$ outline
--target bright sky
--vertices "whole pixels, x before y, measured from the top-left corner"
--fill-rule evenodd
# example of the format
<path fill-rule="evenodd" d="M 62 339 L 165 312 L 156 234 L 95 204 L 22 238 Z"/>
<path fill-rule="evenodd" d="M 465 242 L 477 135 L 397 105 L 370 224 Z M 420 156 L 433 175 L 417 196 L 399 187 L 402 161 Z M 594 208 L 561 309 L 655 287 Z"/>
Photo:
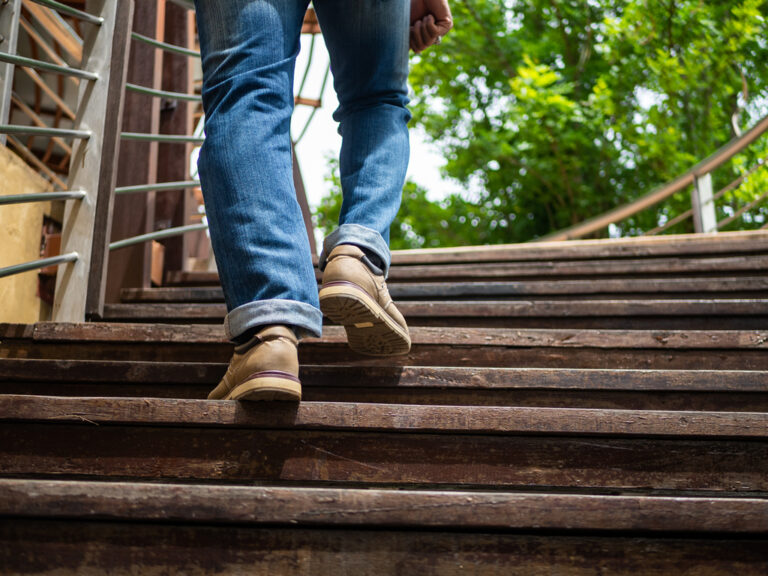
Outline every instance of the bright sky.
<path fill-rule="evenodd" d="M 313 207 L 318 205 L 320 200 L 328 191 L 329 187 L 325 180 L 328 170 L 327 157 L 338 157 L 341 139 L 337 132 L 337 125 L 331 116 L 337 105 L 337 101 L 330 76 L 322 99 L 322 108 L 318 109 L 307 132 L 297 147 L 297 153 L 309 203 Z M 436 200 L 461 190 L 457 183 L 442 178 L 439 171 L 444 162 L 435 145 L 428 142 L 421 130 L 411 129 L 411 157 L 408 176 L 428 190 L 430 199 Z M 307 98 L 317 98 L 328 61 L 328 55 L 322 38 L 318 37 L 315 43 L 315 50 L 309 75 L 302 95 Z M 304 35 L 302 39 L 302 50 L 297 60 L 296 73 L 297 90 L 305 70 L 309 53 L 310 37 Z M 292 131 L 294 138 L 301 132 L 312 109 L 306 106 L 297 106 L 293 119 Z"/>

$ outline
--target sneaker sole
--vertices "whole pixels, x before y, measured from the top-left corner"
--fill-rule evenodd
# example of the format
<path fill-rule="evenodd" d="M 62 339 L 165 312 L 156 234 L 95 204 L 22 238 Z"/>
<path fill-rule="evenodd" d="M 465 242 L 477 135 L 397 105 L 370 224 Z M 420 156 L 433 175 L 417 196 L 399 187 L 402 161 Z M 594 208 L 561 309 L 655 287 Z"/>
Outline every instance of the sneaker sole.
<path fill-rule="evenodd" d="M 376 302 L 361 288 L 349 282 L 349 285 L 323 287 L 319 292 L 320 307 L 323 314 L 336 323 L 344 326 L 350 348 L 361 354 L 376 356 L 406 355 L 410 350 L 411 342 L 408 333 Z"/>
<path fill-rule="evenodd" d="M 229 400 L 254 401 L 288 401 L 297 402 L 301 400 L 301 383 L 285 378 L 271 376 L 266 377 L 260 377 L 245 381 L 234 388 L 224 399 Z"/>

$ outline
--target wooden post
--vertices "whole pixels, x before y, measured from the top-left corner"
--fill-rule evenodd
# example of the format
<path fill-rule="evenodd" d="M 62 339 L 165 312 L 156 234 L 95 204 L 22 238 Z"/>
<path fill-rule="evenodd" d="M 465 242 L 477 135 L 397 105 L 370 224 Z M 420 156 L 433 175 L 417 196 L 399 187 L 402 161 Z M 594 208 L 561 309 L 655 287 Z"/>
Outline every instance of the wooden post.
<path fill-rule="evenodd" d="M 99 26 L 89 24 L 84 39 L 82 68 L 99 74 L 97 81 L 81 81 L 79 91 L 75 128 L 91 131 L 90 139 L 75 141 L 69 170 L 68 189 L 73 190 L 84 190 L 87 196 L 81 201 L 67 203 L 63 222 L 62 239 L 62 253 L 77 252 L 80 258 L 75 262 L 59 267 L 53 311 L 54 321 L 82 322 L 88 316 L 102 314 L 108 249 L 107 245 L 111 227 L 119 132 L 125 82 L 126 63 L 129 47 L 133 0 L 88 0 L 86 7 L 88 12 L 105 18 L 103 24 Z"/>
<path fill-rule="evenodd" d="M 711 173 L 708 173 L 694 177 L 694 188 L 691 195 L 694 225 L 694 229 L 696 233 L 704 233 L 717 232 L 717 222 L 713 197 Z"/>
<path fill-rule="evenodd" d="M 114 252 L 110 255 L 106 297 L 107 302 L 119 301 L 121 288 L 130 287 L 149 287 L 151 274 L 151 243 L 145 243 Z M 115 201 L 115 212 L 130 216 L 125 218 L 117 218 L 113 225 L 111 241 L 115 241 L 154 231 L 155 215 L 155 192 L 118 196 Z M 157 183 L 157 167 L 158 143 L 126 141 L 122 144 L 118 170 L 118 186 L 149 184 Z M 160 99 L 128 91 L 125 96 L 125 111 L 121 129 L 126 132 L 159 133 L 159 121 Z M 128 82 L 156 89 L 161 87 L 163 52 L 142 42 L 133 42 L 131 58 L 128 63 Z M 132 28 L 138 33 L 160 40 L 164 40 L 165 21 L 165 0 L 148 1 L 137 4 Z"/>
<path fill-rule="evenodd" d="M 0 52 L 8 54 L 15 54 L 17 46 L 19 19 L 21 0 L 13 0 L 6 2 L 0 1 Z M 12 87 L 14 74 L 14 65 L 10 63 L 0 63 L 0 124 L 7 124 L 10 116 Z M 4 145 L 6 141 L 6 134 L 0 134 L 0 145 Z"/>
<path fill-rule="evenodd" d="M 189 180 L 189 158 L 192 148 L 192 144 L 160 144 L 158 151 L 158 181 L 176 181 Z M 187 193 L 184 189 L 176 191 L 166 191 L 156 196 L 155 230 L 188 224 L 186 220 L 186 205 Z M 189 57 L 164 51 L 162 63 L 162 89 L 174 92 L 187 93 L 191 92 Z M 193 130 L 190 106 L 186 101 L 163 99 L 160 114 L 160 133 L 167 134 L 190 135 Z M 176 46 L 189 47 L 190 42 L 188 21 L 190 13 L 186 8 L 170 3 L 166 7 L 165 30 L 165 41 Z M 185 236 L 180 236 L 160 241 L 165 247 L 165 270 L 184 270 Z"/>

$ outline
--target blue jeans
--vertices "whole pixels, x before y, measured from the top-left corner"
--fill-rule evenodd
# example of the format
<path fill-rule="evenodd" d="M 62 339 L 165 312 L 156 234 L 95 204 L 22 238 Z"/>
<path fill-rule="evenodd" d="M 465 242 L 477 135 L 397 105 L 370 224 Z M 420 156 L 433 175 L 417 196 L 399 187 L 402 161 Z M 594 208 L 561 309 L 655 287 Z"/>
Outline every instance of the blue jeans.
<path fill-rule="evenodd" d="M 301 28 L 309 0 L 196 0 L 204 77 L 202 94 L 206 118 L 205 138 L 198 165 L 212 243 L 228 309 L 224 327 L 230 340 L 262 325 L 285 324 L 293 326 L 299 336 L 321 336 L 322 319 L 308 239 L 293 184 L 290 127 L 293 104 L 293 78 Z M 320 260 L 321 270 L 328 253 L 338 244 L 356 244 L 379 258 L 386 274 L 389 266 L 389 228 L 399 208 L 409 155 L 407 95 L 409 0 L 314 0 L 314 5 L 330 55 L 334 84 L 340 104 L 334 114 L 342 139 L 340 165 L 343 199 L 339 227 L 325 239 Z"/>

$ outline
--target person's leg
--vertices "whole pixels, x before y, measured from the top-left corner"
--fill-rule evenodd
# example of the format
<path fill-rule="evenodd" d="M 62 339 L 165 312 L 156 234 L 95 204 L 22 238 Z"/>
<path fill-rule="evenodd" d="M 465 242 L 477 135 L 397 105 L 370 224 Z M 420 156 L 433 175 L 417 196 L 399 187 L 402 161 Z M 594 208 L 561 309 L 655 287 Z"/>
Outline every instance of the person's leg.
<path fill-rule="evenodd" d="M 289 325 L 300 335 L 320 336 L 322 320 L 307 234 L 294 190 L 290 136 L 290 119 L 293 108 L 293 76 L 301 27 L 308 0 L 196 0 L 204 77 L 202 94 L 206 118 L 206 139 L 202 147 L 198 165 L 214 251 L 228 309 L 225 325 L 229 337 L 234 340 L 250 334 L 258 327 L 277 324 Z"/>
<path fill-rule="evenodd" d="M 344 326 L 350 347 L 360 353 L 376 355 L 404 354 L 409 351 L 411 343 L 405 320 L 393 304 L 385 284 L 390 261 L 389 229 L 399 207 L 409 158 L 407 91 L 410 0 L 368 0 L 361 2 L 342 0 L 315 0 L 314 4 L 330 55 L 335 87 L 340 105 L 334 114 L 342 137 L 340 168 L 343 197 L 339 228 L 325 239 L 319 266 L 325 271 L 319 297 L 322 312 L 335 322 Z"/>
<path fill-rule="evenodd" d="M 389 228 L 399 208 L 409 157 L 407 93 L 410 0 L 370 0 L 355 2 L 347 0 L 315 0 L 314 4 L 330 55 L 335 87 L 340 104 L 334 115 L 343 139 L 340 160 L 340 172 L 343 194 L 339 228 L 326 238 L 321 257 L 321 269 L 332 249 L 341 244 L 353 244 L 360 247 L 387 273 L 389 266 Z"/>

